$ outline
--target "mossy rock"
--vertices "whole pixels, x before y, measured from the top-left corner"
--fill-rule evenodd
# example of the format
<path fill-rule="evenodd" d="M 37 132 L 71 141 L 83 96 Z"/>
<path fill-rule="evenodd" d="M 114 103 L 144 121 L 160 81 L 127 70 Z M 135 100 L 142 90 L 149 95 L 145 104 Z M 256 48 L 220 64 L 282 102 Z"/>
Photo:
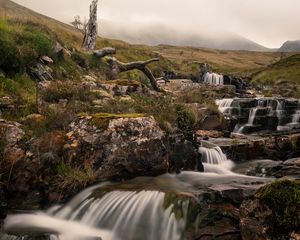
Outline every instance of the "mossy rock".
<path fill-rule="evenodd" d="M 90 116 L 91 118 L 89 125 L 97 127 L 99 129 L 105 130 L 108 127 L 110 120 L 122 118 L 137 118 L 144 117 L 147 115 L 143 114 L 134 113 L 120 114 L 102 113 L 98 113 Z"/>
<path fill-rule="evenodd" d="M 300 180 L 281 180 L 273 183 L 262 188 L 256 195 L 260 202 L 268 206 L 272 211 L 272 219 L 273 231 L 276 232 L 280 231 L 280 233 L 289 233 L 300 229 Z"/>
<path fill-rule="evenodd" d="M 131 86 L 136 88 L 142 85 L 141 84 L 141 83 L 135 80 L 119 79 L 117 80 L 109 81 L 109 83 L 115 84 L 121 86 Z"/>

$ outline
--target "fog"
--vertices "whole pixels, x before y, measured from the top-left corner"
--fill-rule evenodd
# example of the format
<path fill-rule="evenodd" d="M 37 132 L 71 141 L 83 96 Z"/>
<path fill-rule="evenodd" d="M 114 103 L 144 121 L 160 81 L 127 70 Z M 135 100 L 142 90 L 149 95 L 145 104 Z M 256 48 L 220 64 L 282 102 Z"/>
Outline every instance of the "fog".
<path fill-rule="evenodd" d="M 100 30 L 102 20 L 102 34 L 112 37 L 120 37 L 120 34 L 113 34 L 118 24 L 126 35 L 137 30 L 141 32 L 142 26 L 146 26 L 153 30 L 153 28 L 163 26 L 163 29 L 170 29 L 170 35 L 174 31 L 184 32 L 192 35 L 201 33 L 201 36 L 215 36 L 219 38 L 221 33 L 225 35 L 231 34 L 243 36 L 269 48 L 279 47 L 284 41 L 300 39 L 300 19 L 299 15 L 300 5 L 300 0 L 188 0 L 109 0 L 99 0 L 99 8 Z M 49 16 L 65 22 L 70 22 L 75 15 L 88 16 L 88 8 L 91 0 L 14 0 L 16 2 Z M 150 36 L 152 31 L 143 29 Z M 142 36 L 140 41 L 144 41 Z"/>

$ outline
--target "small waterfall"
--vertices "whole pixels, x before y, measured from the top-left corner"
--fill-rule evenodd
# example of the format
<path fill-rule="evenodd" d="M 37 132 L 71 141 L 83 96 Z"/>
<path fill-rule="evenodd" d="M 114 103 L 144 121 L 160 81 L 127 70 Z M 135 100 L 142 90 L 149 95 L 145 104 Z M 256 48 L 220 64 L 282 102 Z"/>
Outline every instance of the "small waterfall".
<path fill-rule="evenodd" d="M 249 116 L 248 125 L 252 125 L 250 126 L 254 125 L 255 118 L 258 110 L 260 108 L 252 108 L 250 111 Z"/>
<path fill-rule="evenodd" d="M 236 98 L 232 99 L 224 99 L 216 100 L 216 103 L 218 106 L 219 111 L 235 122 L 235 126 L 231 126 L 230 130 L 236 133 L 253 133 L 261 131 L 289 131 L 295 129 L 300 129 L 300 101 L 293 99 L 262 98 L 255 98 L 257 99 L 249 98 Z"/>
<path fill-rule="evenodd" d="M 227 159 L 226 155 L 224 154 L 219 146 L 214 145 L 211 147 L 203 147 L 203 146 L 199 148 L 199 152 L 201 153 L 202 157 L 202 162 L 204 166 L 204 171 L 207 172 L 211 172 L 219 174 L 232 174 L 234 173 L 230 170 L 234 167 L 234 163 L 231 160 Z"/>
<path fill-rule="evenodd" d="M 222 99 L 220 100 L 216 100 L 216 105 L 217 105 L 220 112 L 222 113 L 226 113 L 230 114 L 230 110 L 232 106 L 234 99 Z"/>
<path fill-rule="evenodd" d="M 63 208 L 56 210 L 49 210 L 47 215 L 41 214 L 12 215 L 6 220 L 5 225 L 6 230 L 14 229 L 27 231 L 31 229 L 36 232 L 58 233 L 50 238 L 53 240 L 88 240 L 93 239 L 114 240 L 138 240 L 142 239 L 147 240 L 160 240 L 169 239 L 182 240 L 185 227 L 184 213 L 185 211 L 183 207 L 183 218 L 179 219 L 175 217 L 173 203 L 166 204 L 166 194 L 158 191 L 142 191 L 138 192 L 132 191 L 113 191 L 97 197 L 97 192 L 91 193 L 84 197 L 79 195 Z M 187 207 L 188 203 L 181 205 Z"/>
<path fill-rule="evenodd" d="M 204 83 L 212 85 L 224 85 L 224 77 L 225 76 L 221 75 L 215 73 L 211 73 L 207 72 L 204 77 Z"/>
<path fill-rule="evenodd" d="M 292 119 L 292 123 L 300 123 L 300 110 L 297 110 L 295 114 L 294 114 Z"/>

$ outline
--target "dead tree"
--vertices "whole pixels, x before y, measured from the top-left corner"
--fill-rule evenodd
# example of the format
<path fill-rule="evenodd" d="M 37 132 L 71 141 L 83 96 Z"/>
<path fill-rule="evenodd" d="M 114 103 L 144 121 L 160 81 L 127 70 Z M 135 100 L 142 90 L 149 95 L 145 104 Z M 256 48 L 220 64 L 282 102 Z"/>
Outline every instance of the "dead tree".
<path fill-rule="evenodd" d="M 98 58 L 102 58 L 109 55 L 113 55 L 116 54 L 116 49 L 111 47 L 105 47 L 107 48 L 103 48 L 99 50 L 94 51 L 94 55 Z"/>
<path fill-rule="evenodd" d="M 85 29 L 85 33 L 82 45 L 85 51 L 91 51 L 95 48 L 97 36 L 98 36 L 98 32 L 97 15 L 97 8 L 98 0 L 93 0 L 91 5 L 90 6 L 90 15 L 89 20 L 86 25 Z"/>
<path fill-rule="evenodd" d="M 111 65 L 112 69 L 112 74 L 114 79 L 116 79 L 118 74 L 122 72 L 124 72 L 136 69 L 139 70 L 145 74 L 148 78 L 149 79 L 152 86 L 155 91 L 161 91 L 161 90 L 158 86 L 156 79 L 151 71 L 147 66 L 150 63 L 159 61 L 159 59 L 158 58 L 154 58 L 146 61 L 139 61 L 127 63 L 123 63 L 119 61 L 115 58 L 108 58 L 108 63 Z"/>

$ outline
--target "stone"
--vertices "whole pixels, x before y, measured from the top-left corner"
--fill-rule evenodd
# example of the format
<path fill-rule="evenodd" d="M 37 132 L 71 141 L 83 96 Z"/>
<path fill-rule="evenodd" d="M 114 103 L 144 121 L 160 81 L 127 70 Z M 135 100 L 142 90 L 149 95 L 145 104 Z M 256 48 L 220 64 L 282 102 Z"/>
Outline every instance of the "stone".
<path fill-rule="evenodd" d="M 31 76 L 38 80 L 39 81 L 49 81 L 54 80 L 54 79 L 51 73 L 47 67 L 40 63 L 37 63 L 37 64 L 29 69 L 30 71 Z"/>
<path fill-rule="evenodd" d="M 53 64 L 54 63 L 53 59 L 47 56 L 43 56 L 42 55 L 41 60 L 44 64 Z"/>
<path fill-rule="evenodd" d="M 299 203 L 300 195 L 300 185 L 299 181 L 281 180 L 272 183 L 261 188 L 252 199 L 246 200 L 243 203 L 240 208 L 240 227 L 242 238 L 246 240 L 259 239 L 273 239 L 271 240 L 289 239 L 292 234 L 299 232 L 300 226 L 300 207 Z"/>
<path fill-rule="evenodd" d="M 187 141 L 184 142 L 174 143 L 171 147 L 172 148 L 170 152 L 169 163 L 170 164 L 169 168 L 169 172 L 173 172 L 178 173 L 184 170 L 196 171 L 202 172 L 205 170 L 201 161 L 202 157 L 198 150 L 191 142 Z"/>
<path fill-rule="evenodd" d="M 168 169 L 168 158 L 166 148 L 164 143 L 165 133 L 160 129 L 155 121 L 152 117 L 121 116 L 113 115 L 101 118 L 96 116 L 90 118 L 84 117 L 72 123 L 70 126 L 73 133 L 70 139 L 77 140 L 76 145 L 79 145 L 75 152 L 76 156 L 76 162 L 87 161 L 93 162 L 94 168 L 97 179 L 115 178 L 119 179 L 140 176 L 153 176 L 165 173 Z"/>

